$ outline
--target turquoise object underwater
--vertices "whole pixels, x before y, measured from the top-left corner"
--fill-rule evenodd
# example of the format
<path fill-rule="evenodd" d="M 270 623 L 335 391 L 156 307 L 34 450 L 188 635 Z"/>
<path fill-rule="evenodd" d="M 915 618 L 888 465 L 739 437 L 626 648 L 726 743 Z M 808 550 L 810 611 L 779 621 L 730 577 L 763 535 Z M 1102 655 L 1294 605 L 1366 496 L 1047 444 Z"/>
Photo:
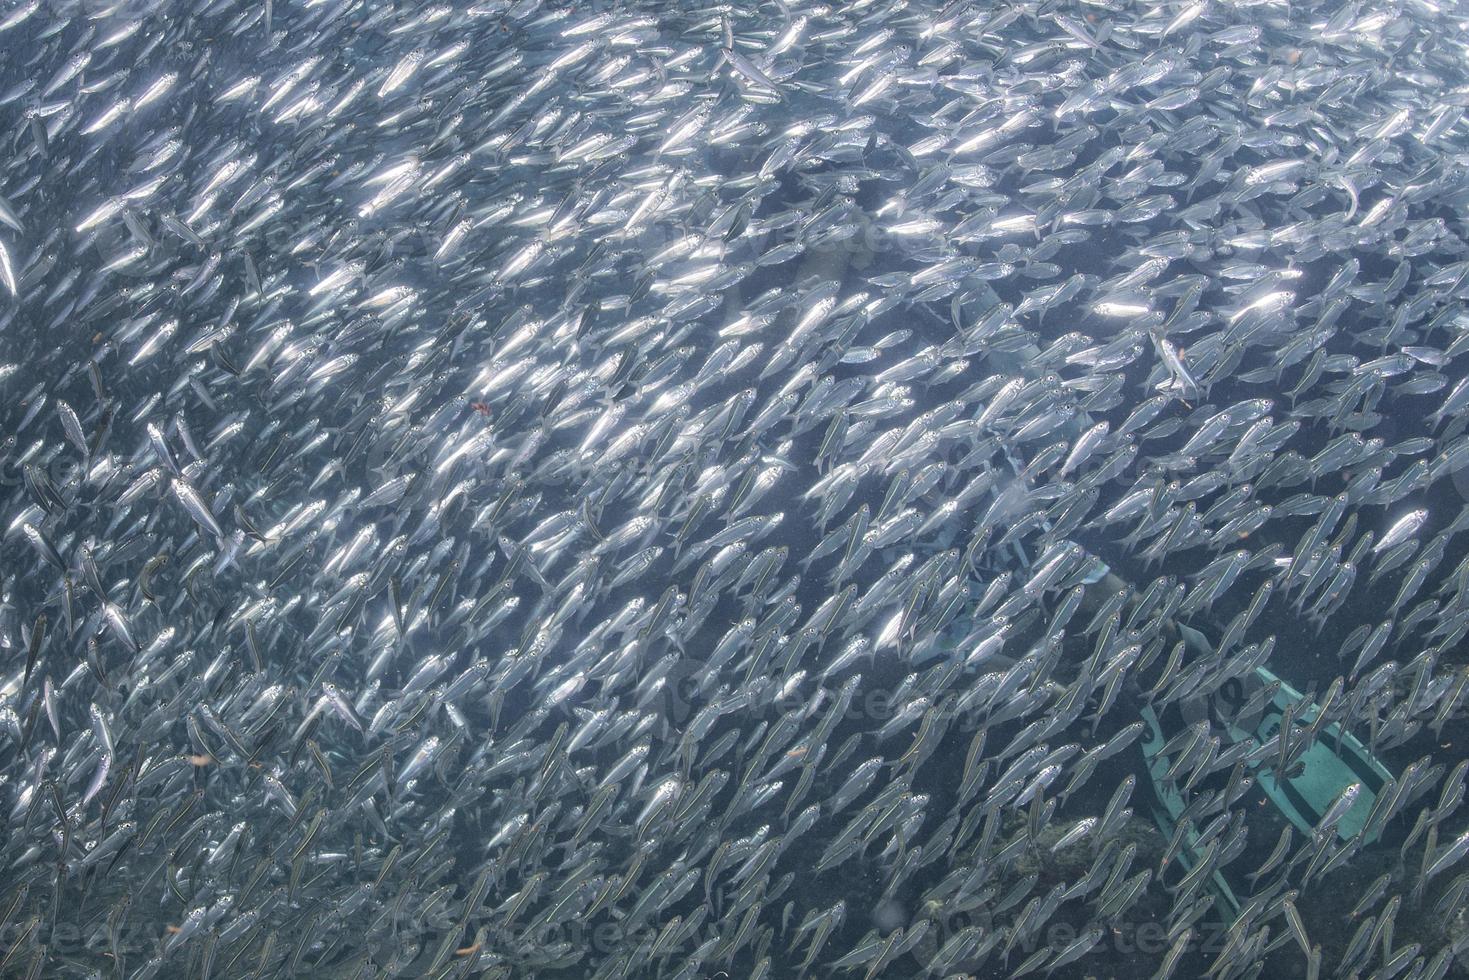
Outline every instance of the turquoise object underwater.
<path fill-rule="evenodd" d="M 1345 842 L 1357 839 L 1362 846 L 1378 841 L 1386 818 L 1372 816 L 1377 796 L 1394 777 L 1360 740 L 1333 723 L 1316 726 L 1321 708 L 1264 667 L 1256 667 L 1252 675 L 1227 682 L 1214 697 L 1214 712 L 1235 744 L 1249 739 L 1258 747 L 1246 756 L 1247 766 L 1262 794 L 1296 830 L 1309 839 L 1318 833 L 1318 826 L 1344 793 L 1353 792 L 1355 797 L 1327 831 Z M 1172 763 L 1162 750 L 1174 733 L 1166 733 L 1155 711 L 1146 705 L 1139 712 L 1147 728 L 1141 746 L 1156 796 L 1151 815 L 1162 834 L 1173 837 L 1186 803 L 1171 779 L 1164 778 Z M 1226 877 L 1218 869 L 1208 875 L 1217 913 L 1230 923 L 1242 907 Z M 1288 738 L 1286 776 L 1281 779 L 1277 752 L 1270 748 L 1286 725 L 1298 722 L 1317 733 L 1309 739 L 1300 731 Z M 1198 833 L 1190 829 L 1178 848 L 1178 860 L 1188 874 L 1199 864 Z M 1187 642 L 1197 646 L 1201 638 L 1193 629 L 1180 626 Z M 1274 688 L 1270 697 L 1252 697 L 1263 688 Z"/>

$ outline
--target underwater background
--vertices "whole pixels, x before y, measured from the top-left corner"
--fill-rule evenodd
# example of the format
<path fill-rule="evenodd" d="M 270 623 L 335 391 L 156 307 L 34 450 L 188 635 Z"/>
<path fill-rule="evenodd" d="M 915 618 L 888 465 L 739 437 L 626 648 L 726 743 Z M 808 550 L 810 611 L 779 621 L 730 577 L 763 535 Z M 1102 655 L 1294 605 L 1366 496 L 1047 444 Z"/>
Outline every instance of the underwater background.
<path fill-rule="evenodd" d="M 1392 2 L 623 3 L 135 2 L 5 2 L 0 11 L 0 977 L 159 977 L 1438 977 L 1466 975 L 1469 733 L 1469 305 L 1469 12 L 1458 3 Z"/>

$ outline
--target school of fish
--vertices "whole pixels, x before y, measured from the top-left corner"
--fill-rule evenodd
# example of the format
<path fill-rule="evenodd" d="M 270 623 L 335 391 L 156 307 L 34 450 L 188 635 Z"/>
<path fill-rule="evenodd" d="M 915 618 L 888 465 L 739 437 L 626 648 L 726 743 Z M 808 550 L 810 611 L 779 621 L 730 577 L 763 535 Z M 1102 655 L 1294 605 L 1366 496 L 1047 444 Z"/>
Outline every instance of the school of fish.
<path fill-rule="evenodd" d="M 1004 0 L 704 3 L 6 0 L 0 27 L 0 976 L 33 978 L 496 977 L 682 978 L 1167 977 L 1442 978 L 1469 965 L 1469 505 L 1469 10 L 1447 0 Z M 1293 778 L 1310 750 L 1352 736 L 1393 773 L 1369 792 L 1354 782 L 1304 831 L 1280 823 L 1260 784 Z M 1270 738 L 1242 740 L 1203 703 L 1262 666 L 1307 693 Z M 1143 711 L 1191 718 L 1170 731 L 1150 777 Z M 1154 793 L 1182 801 L 1174 825 L 1154 825 Z M 1214 880 L 1232 882 L 1241 907 L 1223 916 Z"/>

